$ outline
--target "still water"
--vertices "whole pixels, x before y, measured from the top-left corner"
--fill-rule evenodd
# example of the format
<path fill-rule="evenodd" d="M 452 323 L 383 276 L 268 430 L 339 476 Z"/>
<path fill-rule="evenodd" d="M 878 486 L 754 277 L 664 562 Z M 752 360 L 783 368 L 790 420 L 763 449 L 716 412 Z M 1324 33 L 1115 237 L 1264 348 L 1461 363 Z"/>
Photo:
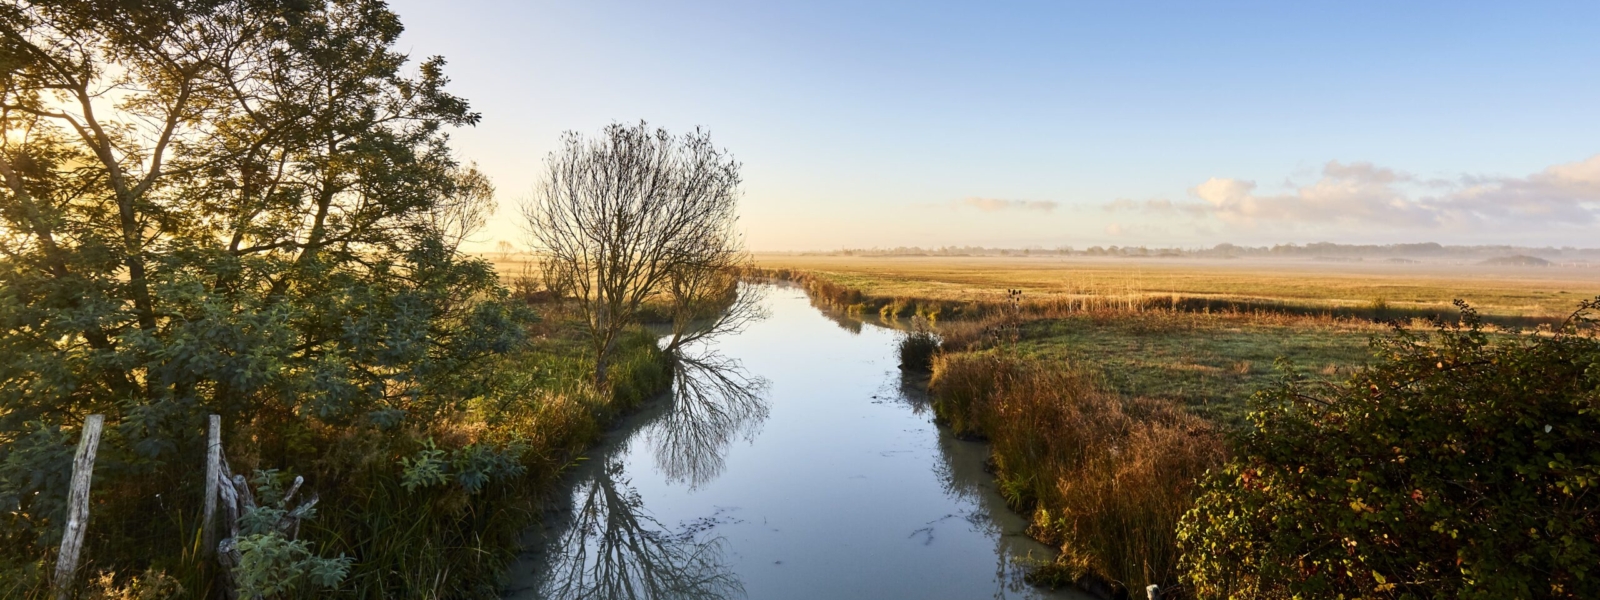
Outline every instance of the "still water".
<path fill-rule="evenodd" d="M 904 379 L 897 365 L 894 331 L 817 310 L 798 287 L 762 285 L 747 290 L 762 295 L 768 317 L 694 350 L 679 371 L 672 396 L 623 421 L 570 477 L 571 494 L 551 507 L 544 527 L 530 533 L 506 594 L 511 598 L 750 598 L 755 599 L 950 598 L 1064 598 L 1080 596 L 1035 588 L 1022 582 L 1023 562 L 1053 558 L 1055 551 L 1023 536 L 1024 520 L 1006 508 L 983 466 L 986 450 L 982 444 L 957 440 L 936 425 L 920 383 Z"/>

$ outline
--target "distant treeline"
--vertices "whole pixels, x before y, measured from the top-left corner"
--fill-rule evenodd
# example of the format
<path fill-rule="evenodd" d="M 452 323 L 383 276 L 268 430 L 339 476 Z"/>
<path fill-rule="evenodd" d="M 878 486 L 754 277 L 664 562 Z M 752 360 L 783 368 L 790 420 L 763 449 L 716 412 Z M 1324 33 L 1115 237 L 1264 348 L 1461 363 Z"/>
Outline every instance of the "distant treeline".
<path fill-rule="evenodd" d="M 935 248 L 908 247 L 849 249 L 804 254 L 856 256 L 1106 256 L 1227 258 L 1268 257 L 1415 258 L 1454 259 L 1484 259 L 1512 256 L 1535 256 L 1559 262 L 1600 260 L 1600 248 L 1550 247 L 1527 247 L 1507 245 L 1443 245 L 1433 242 L 1374 245 L 1346 244 L 1319 242 L 1306 244 L 1281 244 L 1269 246 L 1246 246 L 1224 243 L 1207 248 L 1154 248 L 1143 246 L 1094 246 L 1079 249 L 1073 246 L 1018 248 L 994 248 L 971 246 L 946 246 Z"/>

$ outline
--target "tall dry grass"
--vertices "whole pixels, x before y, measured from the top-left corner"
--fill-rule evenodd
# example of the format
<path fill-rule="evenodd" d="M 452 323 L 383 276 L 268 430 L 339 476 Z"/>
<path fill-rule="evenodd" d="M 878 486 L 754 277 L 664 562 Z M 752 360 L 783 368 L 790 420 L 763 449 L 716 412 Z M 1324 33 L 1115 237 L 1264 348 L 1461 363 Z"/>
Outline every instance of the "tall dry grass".
<path fill-rule="evenodd" d="M 801 285 L 815 301 L 856 314 L 877 313 L 881 318 L 890 319 L 920 315 L 938 323 L 951 320 L 979 320 L 1008 316 L 1024 319 L 1056 319 L 1081 316 L 1097 318 L 1122 318 L 1145 315 L 1199 315 L 1264 324 L 1360 327 L 1377 321 L 1421 324 L 1433 319 L 1451 320 L 1455 315 L 1451 308 L 1399 307 L 1376 301 L 1363 306 L 1331 306 L 1277 298 L 1225 297 L 1163 293 L 1144 293 L 1131 290 L 1091 289 L 1079 294 L 1030 297 L 1026 292 L 1018 303 L 995 296 L 983 296 L 974 292 L 969 299 L 957 300 L 915 296 L 888 296 L 837 283 L 824 274 L 796 269 L 749 268 L 743 273 L 746 278 L 783 280 Z M 1533 327 L 1558 323 L 1562 317 L 1541 316 L 1487 315 L 1485 321 L 1498 327 Z"/>
<path fill-rule="evenodd" d="M 1145 399 L 1125 400 L 1102 390 L 1087 373 L 1069 366 L 990 351 L 943 354 L 935 359 L 931 385 L 936 413 L 960 434 L 984 436 L 990 441 L 1001 492 L 1014 507 L 1032 516 L 1031 535 L 1061 547 L 1061 557 L 1036 575 L 1049 582 L 1138 590 L 1151 583 L 1170 589 L 1179 584 L 1175 527 L 1194 500 L 1196 478 L 1225 459 L 1226 451 L 1221 435 L 1208 423 L 1168 402 Z"/>

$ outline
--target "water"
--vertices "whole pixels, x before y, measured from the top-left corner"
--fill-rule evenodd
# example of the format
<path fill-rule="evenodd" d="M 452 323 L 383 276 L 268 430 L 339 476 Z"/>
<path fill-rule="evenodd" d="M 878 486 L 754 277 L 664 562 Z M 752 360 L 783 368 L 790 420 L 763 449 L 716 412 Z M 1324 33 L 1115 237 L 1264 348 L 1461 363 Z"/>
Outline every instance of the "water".
<path fill-rule="evenodd" d="M 1037 589 L 1022 582 L 1023 562 L 1052 559 L 1055 551 L 1024 536 L 1025 520 L 1007 509 L 982 466 L 987 452 L 982 444 L 957 440 L 934 424 L 921 383 L 904 379 L 896 364 L 894 331 L 818 311 L 797 287 L 759 285 L 769 317 L 693 353 L 701 359 L 683 369 L 672 396 L 625 420 L 572 474 L 571 495 L 550 510 L 544 527 L 530 534 L 506 595 L 511 598 L 874 598 L 1082 598 L 1067 592 Z"/>

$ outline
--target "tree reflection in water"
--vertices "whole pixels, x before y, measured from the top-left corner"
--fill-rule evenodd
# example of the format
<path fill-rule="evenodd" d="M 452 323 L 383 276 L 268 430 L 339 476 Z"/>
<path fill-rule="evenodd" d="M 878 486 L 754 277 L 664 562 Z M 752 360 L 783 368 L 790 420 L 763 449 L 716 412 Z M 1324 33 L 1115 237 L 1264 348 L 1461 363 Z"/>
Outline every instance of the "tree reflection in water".
<path fill-rule="evenodd" d="M 576 487 L 573 521 L 557 545 L 539 597 L 566 600 L 593 599 L 727 599 L 744 597 L 743 585 L 724 562 L 724 539 L 703 536 L 699 527 L 673 533 L 644 510 L 639 493 L 625 483 L 622 461 L 613 459 Z"/>
<path fill-rule="evenodd" d="M 770 412 L 764 395 L 768 382 L 745 371 L 739 362 L 708 350 L 698 355 L 679 354 L 674 362 L 672 405 L 648 426 L 645 437 L 653 445 L 657 466 L 669 482 L 685 484 L 694 489 L 716 478 L 724 469 L 727 448 L 736 437 L 752 439 Z"/>
<path fill-rule="evenodd" d="M 718 523 L 715 518 L 702 519 L 672 531 L 648 513 L 638 492 L 627 484 L 621 448 L 575 487 L 571 523 L 550 551 L 551 561 L 539 587 L 539 597 L 566 600 L 589 599 L 724 599 L 744 597 L 744 586 L 724 561 L 725 539 L 709 534 Z M 652 446 L 657 466 L 668 482 L 698 487 L 717 477 L 725 466 L 725 454 L 734 438 L 752 438 L 769 413 L 764 393 L 768 382 L 747 372 L 738 361 L 706 349 L 703 341 L 674 350 L 673 387 L 669 404 L 645 426 L 644 437 Z"/>

